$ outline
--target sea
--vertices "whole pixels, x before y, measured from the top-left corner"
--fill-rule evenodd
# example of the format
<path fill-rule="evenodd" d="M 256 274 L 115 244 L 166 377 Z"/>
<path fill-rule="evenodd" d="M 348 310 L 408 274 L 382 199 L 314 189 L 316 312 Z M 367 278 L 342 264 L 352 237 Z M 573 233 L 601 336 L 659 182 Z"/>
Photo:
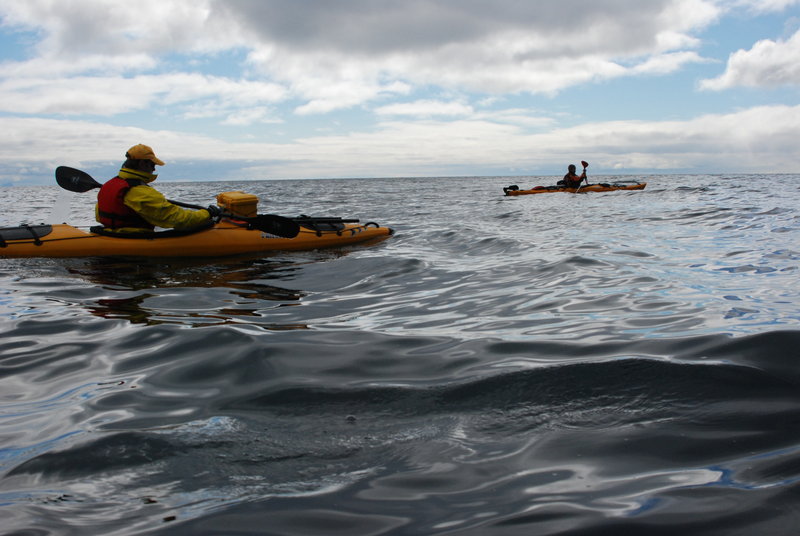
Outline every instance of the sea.
<path fill-rule="evenodd" d="M 382 242 L 337 249 L 201 259 L 0 259 L 0 532 L 3 536 L 262 535 L 300 536 L 449 535 L 795 535 L 800 525 L 800 175 L 735 174 L 590 177 L 591 182 L 646 181 L 643 191 L 505 197 L 503 186 L 554 185 L 556 177 L 448 177 L 155 183 L 171 199 L 206 206 L 223 190 L 257 194 L 260 213 L 355 218 L 392 227 L 396 234 Z M 63 220 L 79 226 L 92 226 L 95 193 L 71 194 L 54 185 L 0 188 L 2 226 Z"/>

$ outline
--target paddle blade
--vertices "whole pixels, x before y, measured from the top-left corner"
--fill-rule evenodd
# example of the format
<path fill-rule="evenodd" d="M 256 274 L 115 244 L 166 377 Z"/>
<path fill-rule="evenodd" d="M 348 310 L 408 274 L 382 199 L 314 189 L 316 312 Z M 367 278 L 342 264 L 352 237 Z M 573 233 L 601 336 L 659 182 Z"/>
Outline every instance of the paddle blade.
<path fill-rule="evenodd" d="M 581 163 L 584 169 L 585 168 L 589 166 L 589 163 L 585 161 L 581 161 Z"/>
<path fill-rule="evenodd" d="M 252 227 L 261 231 L 267 233 L 284 238 L 294 238 L 299 234 L 300 230 L 299 224 L 288 218 L 275 215 L 264 214 L 251 218 L 240 218 L 249 223 Z"/>
<path fill-rule="evenodd" d="M 58 185 L 67 190 L 78 193 L 82 193 L 92 189 L 101 187 L 101 184 L 94 180 L 91 176 L 84 172 L 76 169 L 64 166 L 58 166 L 55 171 L 55 175 Z"/>

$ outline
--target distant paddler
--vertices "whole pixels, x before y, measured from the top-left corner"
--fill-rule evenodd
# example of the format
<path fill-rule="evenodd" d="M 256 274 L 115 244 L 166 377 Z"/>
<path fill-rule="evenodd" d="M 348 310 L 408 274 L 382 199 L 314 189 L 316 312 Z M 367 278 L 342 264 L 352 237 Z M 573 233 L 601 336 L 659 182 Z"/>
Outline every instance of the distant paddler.
<path fill-rule="evenodd" d="M 583 170 L 581 175 L 576 175 L 576 167 L 573 163 L 568 166 L 568 171 L 563 178 L 563 179 L 557 182 L 557 186 L 563 186 L 569 188 L 576 188 L 580 189 L 582 182 L 587 179 L 586 170 L 589 164 L 585 161 L 582 161 Z"/>

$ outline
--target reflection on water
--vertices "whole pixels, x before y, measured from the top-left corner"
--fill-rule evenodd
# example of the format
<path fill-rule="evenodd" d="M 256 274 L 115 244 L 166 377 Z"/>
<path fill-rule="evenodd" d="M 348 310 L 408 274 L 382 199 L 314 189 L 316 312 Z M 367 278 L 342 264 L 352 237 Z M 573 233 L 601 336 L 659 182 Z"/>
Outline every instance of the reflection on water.
<path fill-rule="evenodd" d="M 84 304 L 88 311 L 97 316 L 110 319 L 124 319 L 133 324 L 151 325 L 169 323 L 199 326 L 235 324 L 243 317 L 262 317 L 260 301 L 274 302 L 279 306 L 299 305 L 306 292 L 266 283 L 279 280 L 301 269 L 302 264 L 289 261 L 274 261 L 259 259 L 241 259 L 210 263 L 206 260 L 171 260 L 167 262 L 149 259 L 126 260 L 98 258 L 68 269 L 69 273 L 123 297 L 105 297 Z M 204 305 L 199 311 L 195 302 L 188 308 L 180 288 L 193 294 L 192 302 L 196 301 L 198 291 L 213 289 L 204 300 Z M 307 325 L 300 323 L 265 323 L 261 328 L 273 330 L 308 329 Z"/>
<path fill-rule="evenodd" d="M 250 289 L 255 296 L 259 295 L 258 289 L 266 286 L 256 282 L 260 280 L 280 279 L 281 275 L 301 269 L 302 264 L 289 261 L 275 261 L 260 259 L 244 259 L 226 260 L 222 262 L 205 259 L 176 259 L 162 260 L 145 258 L 125 259 L 91 258 L 77 265 L 68 267 L 69 273 L 78 275 L 97 285 L 109 288 L 123 288 L 129 290 L 137 290 L 155 288 L 178 288 L 182 287 L 205 288 L 224 287 Z"/>

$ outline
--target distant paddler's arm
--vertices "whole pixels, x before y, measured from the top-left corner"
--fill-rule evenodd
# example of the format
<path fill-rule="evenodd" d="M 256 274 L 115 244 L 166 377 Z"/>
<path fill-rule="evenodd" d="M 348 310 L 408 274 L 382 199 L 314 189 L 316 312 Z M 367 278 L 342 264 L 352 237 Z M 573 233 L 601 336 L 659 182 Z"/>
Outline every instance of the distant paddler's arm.
<path fill-rule="evenodd" d="M 124 203 L 153 225 L 164 228 L 184 229 L 194 227 L 207 222 L 212 217 L 207 209 L 194 210 L 184 209 L 170 202 L 158 190 L 146 185 L 132 187 L 126 194 Z"/>

